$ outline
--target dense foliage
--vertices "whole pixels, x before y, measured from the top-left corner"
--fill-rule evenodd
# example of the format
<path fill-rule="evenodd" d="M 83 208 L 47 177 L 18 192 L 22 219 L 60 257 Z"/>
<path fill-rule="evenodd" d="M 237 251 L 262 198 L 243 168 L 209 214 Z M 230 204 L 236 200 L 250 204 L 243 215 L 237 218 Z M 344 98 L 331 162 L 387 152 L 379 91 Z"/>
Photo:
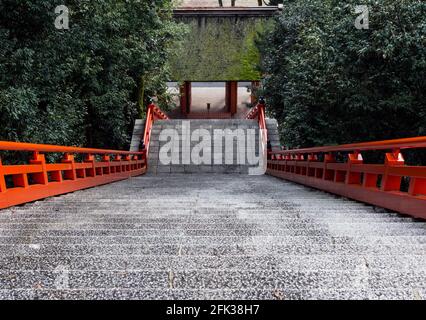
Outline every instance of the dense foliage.
<path fill-rule="evenodd" d="M 426 135 L 426 2 L 419 0 L 396 0 L 362 1 L 369 6 L 369 29 L 355 29 L 355 19 L 359 16 L 354 9 L 361 1 L 320 0 L 286 0 L 283 13 L 278 19 L 275 27 L 259 45 L 263 54 L 264 87 L 270 111 L 280 122 L 283 141 L 289 147 L 309 146 L 381 139 Z"/>
<path fill-rule="evenodd" d="M 143 97 L 164 93 L 167 74 L 168 47 L 180 32 L 171 17 L 171 0 L 103 0 L 91 1 L 69 0 L 0 0 L 0 139 L 71 145 L 84 145 L 96 147 L 123 148 L 127 146 L 134 118 L 142 112 Z M 70 9 L 70 30 L 59 30 L 55 28 L 55 7 L 64 4 Z"/>
<path fill-rule="evenodd" d="M 260 60 L 260 54 L 258 49 L 255 44 L 255 40 L 261 35 L 263 30 L 270 24 L 268 20 L 256 18 L 241 18 L 237 20 L 228 18 L 217 17 L 201 18 L 196 17 L 183 19 L 189 30 L 183 42 L 171 60 L 171 71 L 172 79 L 178 81 L 213 81 L 236 80 L 259 80 L 261 76 L 258 67 Z"/>

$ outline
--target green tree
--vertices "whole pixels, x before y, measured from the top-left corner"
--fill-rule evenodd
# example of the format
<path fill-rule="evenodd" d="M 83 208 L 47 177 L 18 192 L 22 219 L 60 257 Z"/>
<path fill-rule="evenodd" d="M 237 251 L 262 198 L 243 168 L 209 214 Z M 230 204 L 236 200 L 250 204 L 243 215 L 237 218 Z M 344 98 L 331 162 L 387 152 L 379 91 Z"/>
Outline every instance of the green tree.
<path fill-rule="evenodd" d="M 146 97 L 165 94 L 164 80 L 168 78 L 167 63 L 170 49 L 181 32 L 178 25 L 173 22 L 171 14 L 172 0 L 113 0 L 89 1 L 67 0 L 65 4 L 70 10 L 70 30 L 56 30 L 54 23 L 56 6 L 64 4 L 62 0 L 0 0 L 0 120 L 2 124 L 0 138 L 8 140 L 115 148 L 127 148 L 135 116 L 143 114 Z"/>
<path fill-rule="evenodd" d="M 354 24 L 357 15 L 354 10 L 359 1 L 315 0 L 284 1 L 284 12 L 277 19 L 275 27 L 258 46 L 262 50 L 265 94 L 268 98 L 269 111 L 280 121 L 283 141 L 289 147 L 304 147 L 381 139 L 426 135 L 426 110 L 425 101 L 426 83 L 426 2 L 419 0 L 397 0 L 363 1 L 369 8 L 369 30 L 358 30 Z"/>

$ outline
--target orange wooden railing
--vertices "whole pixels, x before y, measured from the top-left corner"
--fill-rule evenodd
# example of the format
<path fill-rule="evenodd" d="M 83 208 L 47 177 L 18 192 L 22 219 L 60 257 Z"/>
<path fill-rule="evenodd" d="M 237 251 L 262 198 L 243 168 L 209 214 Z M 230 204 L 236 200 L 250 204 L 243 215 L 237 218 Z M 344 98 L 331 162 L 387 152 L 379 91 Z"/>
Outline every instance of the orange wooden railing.
<path fill-rule="evenodd" d="M 260 98 L 258 103 L 255 107 L 250 110 L 246 116 L 246 119 L 257 119 L 259 124 L 260 133 L 262 144 L 262 146 L 266 151 L 268 139 L 267 130 L 266 120 L 265 107 L 265 102 L 263 98 Z"/>
<path fill-rule="evenodd" d="M 426 148 L 426 137 L 412 138 L 332 146 L 271 152 L 269 154 L 267 173 L 271 175 L 330 192 L 336 194 L 420 218 L 426 219 L 426 166 L 412 166 L 406 165 L 401 150 Z M 384 164 L 368 164 L 364 162 L 362 153 L 366 151 L 386 150 Z M 346 154 L 344 162 L 338 162 L 336 158 L 337 153 Z M 404 177 L 409 189 L 403 192 L 401 185 Z"/>
<path fill-rule="evenodd" d="M 148 105 L 147 109 L 147 113 L 143 138 L 145 149 L 148 155 L 151 136 L 152 126 L 156 120 L 168 120 L 169 118 L 160 108 L 155 105 L 155 104 L 152 103 Z"/>
<path fill-rule="evenodd" d="M 22 151 L 33 152 L 29 164 L 17 165 L 3 165 L 0 157 L 0 209 L 53 196 L 112 182 L 143 174 L 146 170 L 146 152 L 133 152 L 71 147 L 0 141 L 0 151 Z M 44 153 L 63 153 L 61 163 L 47 163 Z M 75 154 L 84 155 L 84 159 L 81 163 L 74 160 Z"/>

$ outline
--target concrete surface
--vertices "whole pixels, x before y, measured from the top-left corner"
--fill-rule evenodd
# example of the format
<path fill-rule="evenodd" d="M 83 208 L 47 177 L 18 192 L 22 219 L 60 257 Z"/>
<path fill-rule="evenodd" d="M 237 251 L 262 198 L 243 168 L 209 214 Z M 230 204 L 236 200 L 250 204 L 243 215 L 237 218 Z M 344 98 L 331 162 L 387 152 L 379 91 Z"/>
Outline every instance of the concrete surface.
<path fill-rule="evenodd" d="M 6 210 L 0 211 L 0 299 L 282 299 L 424 299 L 426 295 L 426 223 L 418 221 L 267 176 L 185 174 L 187 175 L 145 176 L 45 200 Z"/>

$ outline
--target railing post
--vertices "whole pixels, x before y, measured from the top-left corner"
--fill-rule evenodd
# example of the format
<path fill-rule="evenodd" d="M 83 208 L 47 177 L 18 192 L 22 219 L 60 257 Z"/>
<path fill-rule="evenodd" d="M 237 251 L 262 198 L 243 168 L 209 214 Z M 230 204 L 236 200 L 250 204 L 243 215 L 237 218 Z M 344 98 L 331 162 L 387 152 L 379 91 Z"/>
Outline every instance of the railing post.
<path fill-rule="evenodd" d="M 6 192 L 6 184 L 4 175 L 3 171 L 3 167 L 1 157 L 0 158 L 0 193 Z"/>
<path fill-rule="evenodd" d="M 66 163 L 71 165 L 71 170 L 65 170 L 64 173 L 64 178 L 68 180 L 76 180 L 76 170 L 74 158 L 74 155 L 68 154 L 70 153 L 65 153 L 63 159 L 62 158 L 62 163 Z"/>
<path fill-rule="evenodd" d="M 108 166 L 107 167 L 103 167 L 103 174 L 106 174 L 107 175 L 111 173 L 110 166 L 110 156 L 108 155 L 103 155 L 102 158 L 102 162 L 107 163 L 108 163 Z"/>
<path fill-rule="evenodd" d="M 47 173 L 46 162 L 44 154 L 39 154 L 38 152 L 34 152 L 33 154 L 33 158 L 30 160 L 30 164 L 37 164 L 42 166 L 42 172 L 32 174 L 33 181 L 37 184 L 41 184 L 46 185 L 48 184 L 48 177 Z"/>
<path fill-rule="evenodd" d="M 292 156 L 288 154 L 286 155 L 285 156 L 285 171 L 287 172 L 291 172 L 291 170 L 292 166 L 288 164 L 289 160 L 290 162 L 292 158 Z"/>
<path fill-rule="evenodd" d="M 115 173 L 121 173 L 122 169 L 121 164 L 122 160 L 121 162 L 121 155 L 118 154 L 114 156 L 114 158 L 113 162 L 117 163 L 119 164 L 114 165 L 115 169 Z"/>
<path fill-rule="evenodd" d="M 327 164 L 336 162 L 336 160 L 334 154 L 330 153 L 328 153 L 324 155 L 324 164 L 322 180 L 329 180 L 334 181 L 335 177 L 334 172 L 333 170 L 328 170 L 327 168 Z"/>
<path fill-rule="evenodd" d="M 130 163 L 131 159 L 130 155 L 125 155 L 124 158 L 125 163 L 122 167 L 122 169 L 123 167 L 125 172 L 130 171 L 131 171 L 130 167 Z"/>
<path fill-rule="evenodd" d="M 296 164 L 295 167 L 295 174 L 302 174 L 302 168 L 298 166 L 299 162 L 305 161 L 304 160 L 304 156 L 301 154 L 297 154 L 294 159 Z"/>
<path fill-rule="evenodd" d="M 347 162 L 348 166 L 345 183 L 348 184 L 361 184 L 361 173 L 359 172 L 352 172 L 351 169 L 352 165 L 361 164 L 363 164 L 363 159 L 361 154 L 357 151 L 353 152 L 355 153 L 348 154 L 348 160 Z"/>
<path fill-rule="evenodd" d="M 146 148 L 143 152 L 143 154 L 141 155 L 139 160 L 143 160 L 143 165 L 141 164 L 140 168 L 148 166 L 147 165 L 147 152 Z"/>
<path fill-rule="evenodd" d="M 346 183 L 346 174 L 349 173 L 345 170 L 336 170 L 334 176 L 334 182 L 339 183 Z M 349 162 L 347 165 L 350 166 Z"/>
<path fill-rule="evenodd" d="M 311 177 L 315 177 L 315 168 L 313 168 L 309 165 L 313 162 L 318 162 L 318 158 L 316 154 L 309 154 L 308 157 L 307 174 L 307 176 Z"/>
<path fill-rule="evenodd" d="M 392 153 L 386 153 L 385 158 L 385 172 L 382 179 L 381 188 L 382 191 L 400 191 L 402 177 L 389 175 L 389 171 L 390 167 L 399 166 L 403 166 L 405 162 L 403 157 L 399 149 L 395 149 Z"/>
<path fill-rule="evenodd" d="M 92 168 L 86 169 L 86 177 L 94 177 L 96 176 L 96 172 L 95 161 L 94 155 L 90 154 L 86 154 L 84 162 L 86 163 L 90 163 L 92 166 Z"/>
<path fill-rule="evenodd" d="M 131 158 L 132 163 L 131 166 L 131 171 L 137 170 L 138 168 L 138 156 L 134 155 L 132 155 Z"/>
<path fill-rule="evenodd" d="M 95 159 L 94 163 L 95 171 L 95 175 L 98 176 L 103 176 L 104 172 L 104 171 L 102 166 L 97 166 L 97 163 L 99 163 L 99 161 L 96 161 L 96 156 Z"/>

